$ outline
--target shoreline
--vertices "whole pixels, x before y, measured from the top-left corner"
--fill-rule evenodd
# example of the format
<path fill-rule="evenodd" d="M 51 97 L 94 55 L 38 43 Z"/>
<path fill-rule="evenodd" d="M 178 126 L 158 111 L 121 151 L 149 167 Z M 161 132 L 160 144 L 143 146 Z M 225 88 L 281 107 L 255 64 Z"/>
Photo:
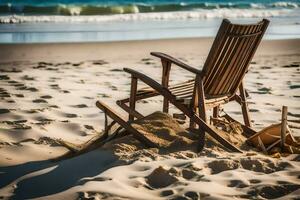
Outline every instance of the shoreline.
<path fill-rule="evenodd" d="M 191 54 L 201 56 L 207 56 L 214 38 L 212 37 L 206 37 L 204 38 L 189 38 L 167 39 L 144 40 L 126 41 L 100 42 L 89 42 L 67 43 L 49 43 L 13 44 L 0 44 L 1 52 L 0 57 L 1 63 L 21 61 L 71 61 L 78 61 L 93 60 L 103 58 L 111 60 L 116 59 L 126 59 L 133 56 L 138 58 L 149 56 L 151 51 L 158 51 L 168 53 L 172 55 L 178 55 Z M 255 56 L 266 55 L 275 55 L 298 54 L 300 53 L 300 39 L 280 39 L 278 40 L 263 40 L 256 53 Z M 118 53 L 116 55 L 116 49 Z"/>

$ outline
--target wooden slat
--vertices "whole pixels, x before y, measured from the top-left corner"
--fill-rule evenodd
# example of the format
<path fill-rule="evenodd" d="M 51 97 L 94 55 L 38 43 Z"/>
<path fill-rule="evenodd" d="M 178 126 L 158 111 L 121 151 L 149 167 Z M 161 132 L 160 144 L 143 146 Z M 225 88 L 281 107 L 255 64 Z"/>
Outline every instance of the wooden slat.
<path fill-rule="evenodd" d="M 250 62 L 252 59 L 259 45 L 266 30 L 269 24 L 269 21 L 265 19 L 263 19 L 263 21 L 257 25 L 259 28 L 261 32 L 261 33 L 258 37 L 257 35 L 257 40 L 255 42 L 254 48 L 252 54 L 249 58 L 248 60 L 248 64 L 249 66 Z M 246 73 L 244 73 L 237 84 L 236 83 L 237 87 L 241 82 L 245 74 Z M 238 87 L 232 89 L 236 89 L 235 90 L 231 92 L 235 94 L 238 89 Z"/>
<path fill-rule="evenodd" d="M 232 38 L 227 38 L 224 40 L 226 40 L 225 44 L 221 49 L 219 55 L 219 56 L 216 60 L 212 68 L 206 77 L 207 77 L 205 84 L 205 92 L 208 94 L 214 94 L 212 93 L 211 92 L 211 87 L 213 87 L 214 82 L 215 84 L 216 76 L 217 76 L 220 69 L 220 65 L 223 60 L 225 59 L 227 51 L 226 50 L 230 47 L 232 40 Z"/>
<path fill-rule="evenodd" d="M 219 36 L 215 39 L 212 50 L 216 51 L 213 53 L 210 52 L 207 59 L 213 59 L 205 62 L 203 69 L 205 73 L 204 85 L 205 93 L 210 95 L 214 95 L 226 93 L 231 93 L 234 95 L 242 78 L 243 78 L 251 60 L 263 35 L 268 24 L 268 20 L 264 20 L 254 25 L 235 25 L 225 21 L 225 25 L 223 25 L 223 30 L 220 29 L 218 33 L 223 34 L 223 36 Z"/>
<path fill-rule="evenodd" d="M 221 88 L 220 86 L 216 92 L 217 93 L 227 93 L 231 91 L 229 90 L 228 89 L 228 85 L 230 85 L 234 80 L 236 76 L 236 72 L 242 67 L 239 64 L 239 60 L 241 60 L 242 59 L 244 54 L 248 51 L 247 46 L 250 40 L 251 42 L 251 37 L 247 37 L 249 38 L 243 38 L 239 40 L 239 44 L 234 54 L 234 55 L 230 60 L 227 67 L 228 69 L 224 74 L 220 82 L 221 82 Z M 247 33 L 251 32 L 251 27 L 245 27 L 242 32 L 247 34 Z"/>
<path fill-rule="evenodd" d="M 233 77 L 233 81 L 231 82 L 229 87 L 231 91 L 234 90 L 235 92 L 237 87 L 238 89 L 239 83 L 240 83 L 242 78 L 243 78 L 245 73 L 248 68 L 249 64 L 251 60 L 249 58 L 253 53 L 254 55 L 254 47 L 256 43 L 256 36 L 249 38 L 249 40 L 246 47 L 244 47 L 248 50 L 244 52 L 246 53 L 242 55 L 240 60 L 239 61 L 238 65 L 240 66 L 237 70 L 234 76 Z"/>
<path fill-rule="evenodd" d="M 138 131 L 133 127 L 132 127 L 130 123 L 126 122 L 126 120 L 124 119 L 116 113 L 110 107 L 104 103 L 100 101 L 96 101 L 96 106 L 99 108 L 120 125 L 131 133 L 132 133 L 135 138 L 140 141 L 144 144 L 149 147 L 153 147 L 157 148 L 159 146 L 153 142 L 146 137 Z"/>
<path fill-rule="evenodd" d="M 238 38 L 234 38 L 234 43 L 233 45 L 229 47 L 228 54 L 219 67 L 220 67 L 219 73 L 218 73 L 214 84 L 210 91 L 210 94 L 222 94 L 222 90 L 221 92 L 220 89 L 222 86 L 225 79 L 227 79 L 226 71 L 227 73 L 230 69 L 228 66 L 234 55 L 235 55 L 236 49 L 240 44 L 240 39 Z M 237 27 L 235 31 L 240 32 L 238 31 L 242 31 L 240 27 Z"/>
<path fill-rule="evenodd" d="M 224 45 L 225 41 L 224 38 L 227 36 L 225 35 L 227 31 L 230 27 L 230 21 L 226 19 L 224 19 L 221 24 L 221 25 L 217 34 L 210 50 L 207 58 L 204 65 L 203 70 L 206 74 L 207 76 L 209 70 L 213 67 L 211 66 L 218 55 L 219 51 L 219 47 Z"/>
<path fill-rule="evenodd" d="M 213 75 L 214 71 L 217 70 L 216 61 L 220 58 L 222 50 L 222 49 L 227 43 L 226 33 L 227 33 L 230 28 L 231 30 L 231 23 L 227 20 L 223 20 L 223 21 L 218 32 L 216 37 L 214 41 L 211 49 L 206 60 L 204 65 L 203 70 L 205 74 L 204 85 L 205 92 L 206 94 L 208 89 L 207 89 L 210 84 L 211 79 L 211 75 Z"/>

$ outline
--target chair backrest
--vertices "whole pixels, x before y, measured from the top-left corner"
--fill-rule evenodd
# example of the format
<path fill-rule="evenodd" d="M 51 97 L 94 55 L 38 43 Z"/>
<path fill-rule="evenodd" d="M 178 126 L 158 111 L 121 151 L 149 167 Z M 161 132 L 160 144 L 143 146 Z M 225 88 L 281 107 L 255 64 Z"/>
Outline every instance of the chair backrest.
<path fill-rule="evenodd" d="M 209 96 L 217 96 L 226 95 L 231 96 L 235 94 L 247 70 L 253 56 L 267 28 L 269 21 L 264 19 L 256 24 L 232 24 L 228 19 L 224 19 L 217 34 L 203 68 L 204 74 L 205 76 L 203 82 L 205 94 Z"/>

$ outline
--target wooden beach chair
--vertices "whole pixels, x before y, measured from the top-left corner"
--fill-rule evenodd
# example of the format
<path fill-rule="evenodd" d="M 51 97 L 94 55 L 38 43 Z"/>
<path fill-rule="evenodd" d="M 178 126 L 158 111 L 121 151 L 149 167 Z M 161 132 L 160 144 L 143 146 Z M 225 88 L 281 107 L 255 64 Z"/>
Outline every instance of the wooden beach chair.
<path fill-rule="evenodd" d="M 204 143 L 204 134 L 206 132 L 224 146 L 233 151 L 239 152 L 240 150 L 212 129 L 208 123 L 207 114 L 207 109 L 213 109 L 213 118 L 217 119 L 219 116 L 220 106 L 231 101 L 237 101 L 241 106 L 245 125 L 244 128 L 250 135 L 256 133 L 250 128 L 251 124 L 248 111 L 244 86 L 242 81 L 247 71 L 252 58 L 267 28 L 269 21 L 264 19 L 256 24 L 233 24 L 228 20 L 224 18 L 202 70 L 190 66 L 170 56 L 163 53 L 153 52 L 150 54 L 161 59 L 162 67 L 162 79 L 160 84 L 146 75 L 132 69 L 124 68 L 124 71 L 131 74 L 131 86 L 130 97 L 122 100 L 117 101 L 117 104 L 129 113 L 129 120 L 125 122 L 128 126 L 136 118 L 138 119 L 144 116 L 135 109 L 137 100 L 145 99 L 159 95 L 164 96 L 163 105 L 163 112 L 168 112 L 170 102 L 190 118 L 190 128 L 195 129 L 198 124 L 203 147 Z M 195 79 L 174 85 L 169 85 L 169 78 L 171 65 L 175 65 L 195 74 Z M 137 90 L 138 80 L 143 82 L 149 86 L 149 88 Z M 98 102 L 98 108 L 104 109 L 102 102 Z"/>

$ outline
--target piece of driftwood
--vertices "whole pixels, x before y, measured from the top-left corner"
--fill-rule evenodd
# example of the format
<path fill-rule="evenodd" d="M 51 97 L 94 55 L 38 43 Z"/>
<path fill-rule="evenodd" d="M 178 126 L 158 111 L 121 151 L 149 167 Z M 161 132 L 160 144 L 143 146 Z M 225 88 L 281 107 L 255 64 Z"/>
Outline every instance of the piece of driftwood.
<path fill-rule="evenodd" d="M 280 144 L 281 138 L 281 123 L 277 123 L 279 124 L 274 124 L 267 127 L 258 132 L 249 138 L 248 137 L 247 142 L 255 146 L 257 146 L 259 145 L 258 136 L 267 148 L 270 144 L 271 145 L 274 143 L 279 141 Z M 293 140 L 291 135 L 288 131 L 286 134 L 286 140 Z"/>
<path fill-rule="evenodd" d="M 281 123 L 271 125 L 265 128 L 248 138 L 246 142 L 252 145 L 260 148 L 266 154 L 270 153 L 268 152 L 275 153 L 289 153 L 300 152 L 300 142 L 296 140 L 293 136 L 290 128 L 287 123 L 287 107 L 283 105 L 282 110 L 282 119 Z"/>
<path fill-rule="evenodd" d="M 249 133 L 256 134 L 251 129 L 251 121 L 249 115 L 246 99 L 246 92 L 242 80 L 248 70 L 249 65 L 260 42 L 268 26 L 269 21 L 265 19 L 255 24 L 233 24 L 228 20 L 224 18 L 202 70 L 197 69 L 188 65 L 177 59 L 166 54 L 158 52 L 151 52 L 152 55 L 161 59 L 162 67 L 162 79 L 160 84 L 149 77 L 132 69 L 124 68 L 124 71 L 130 73 L 132 80 L 130 97 L 116 102 L 129 114 L 129 119 L 141 118 L 142 114 L 135 110 L 135 105 L 138 100 L 149 98 L 159 95 L 163 95 L 163 106 L 162 110 L 167 113 L 169 109 L 169 103 L 173 104 L 187 116 L 190 118 L 190 128 L 193 129 L 197 126 L 199 127 L 199 134 L 205 134 L 206 132 L 226 147 L 232 150 L 240 151 L 211 129 L 208 124 L 207 119 L 207 109 L 213 108 L 213 116 L 217 118 L 220 110 L 220 106 L 234 100 L 240 103 L 245 124 L 243 129 Z M 173 65 L 177 66 L 195 75 L 195 79 L 174 85 L 169 85 L 170 71 Z M 137 85 L 138 79 L 149 86 L 137 91 Z"/>
<path fill-rule="evenodd" d="M 67 153 L 57 158 L 51 160 L 56 161 L 76 156 L 93 150 L 98 148 L 102 146 L 106 143 L 117 138 L 119 138 L 128 135 L 128 132 L 124 131 L 121 131 L 124 129 L 120 126 L 116 126 L 118 127 L 113 130 L 112 129 L 110 133 L 104 131 L 98 134 L 82 144 L 76 144 L 59 139 L 57 142 L 69 150 Z M 110 125 L 110 129 L 115 124 L 114 120 Z"/>
<path fill-rule="evenodd" d="M 258 137 L 258 142 L 260 149 L 265 153 L 263 154 L 268 154 L 267 150 L 264 144 L 259 136 Z"/>

